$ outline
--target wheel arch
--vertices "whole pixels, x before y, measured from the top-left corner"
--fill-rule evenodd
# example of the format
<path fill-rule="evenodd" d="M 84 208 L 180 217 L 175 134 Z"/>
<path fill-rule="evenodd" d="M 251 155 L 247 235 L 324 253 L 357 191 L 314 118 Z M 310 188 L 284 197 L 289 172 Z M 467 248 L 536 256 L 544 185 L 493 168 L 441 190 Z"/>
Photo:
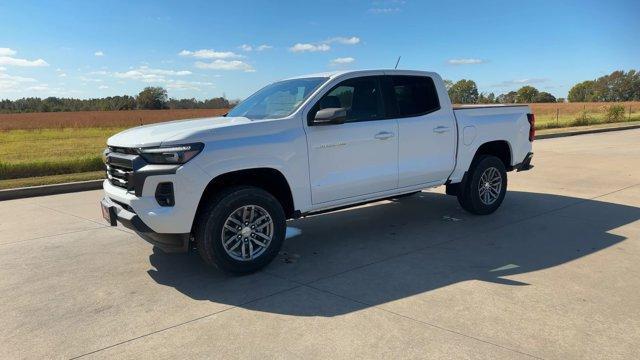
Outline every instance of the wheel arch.
<path fill-rule="evenodd" d="M 221 174 L 212 179 L 205 188 L 199 202 L 196 214 L 196 218 L 204 208 L 208 200 L 212 198 L 223 189 L 233 186 L 238 186 L 242 185 L 249 186 L 254 186 L 263 189 L 275 197 L 280 203 L 285 213 L 285 218 L 293 218 L 296 212 L 291 188 L 284 174 L 277 169 L 265 167 L 260 167 L 233 171 Z"/>
<path fill-rule="evenodd" d="M 472 161 L 471 166 L 476 163 L 479 158 L 484 155 L 490 155 L 495 156 L 501 160 L 504 165 L 506 170 L 509 171 L 513 170 L 512 161 L 512 151 L 511 146 L 508 141 L 504 140 L 495 140 L 493 141 L 486 142 L 479 146 L 475 153 Z"/>
<path fill-rule="evenodd" d="M 462 176 L 462 178 L 459 182 L 446 184 L 446 193 L 449 195 L 458 195 L 462 186 L 463 188 L 469 176 L 469 171 L 474 168 L 476 164 L 483 155 L 488 155 L 495 156 L 500 159 L 504 166 L 507 172 L 515 169 L 512 165 L 512 151 L 511 146 L 507 140 L 493 140 L 484 143 L 477 148 L 473 157 L 467 169 Z"/>

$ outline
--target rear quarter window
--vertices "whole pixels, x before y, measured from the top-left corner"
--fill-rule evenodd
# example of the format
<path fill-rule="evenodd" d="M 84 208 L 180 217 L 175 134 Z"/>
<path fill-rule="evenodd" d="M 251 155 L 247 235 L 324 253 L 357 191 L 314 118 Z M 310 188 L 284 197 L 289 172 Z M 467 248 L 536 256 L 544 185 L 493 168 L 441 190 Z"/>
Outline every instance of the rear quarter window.
<path fill-rule="evenodd" d="M 388 93 L 392 98 L 392 103 L 395 102 L 397 112 L 400 117 L 409 117 L 423 115 L 440 109 L 439 101 L 434 82 L 430 77 L 422 76 L 411 76 L 393 75 L 388 83 L 391 88 Z"/>

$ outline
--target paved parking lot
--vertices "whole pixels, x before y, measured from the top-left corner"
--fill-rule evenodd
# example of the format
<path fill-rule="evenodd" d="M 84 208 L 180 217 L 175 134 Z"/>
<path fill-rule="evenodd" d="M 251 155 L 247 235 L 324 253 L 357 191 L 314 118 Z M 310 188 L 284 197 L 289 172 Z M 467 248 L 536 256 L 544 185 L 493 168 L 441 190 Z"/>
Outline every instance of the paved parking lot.
<path fill-rule="evenodd" d="M 537 141 L 534 145 L 536 167 L 528 173 L 510 173 L 509 194 L 496 214 L 480 218 L 463 213 L 456 201 L 438 189 L 395 201 L 389 201 L 290 222 L 302 234 L 288 239 L 279 258 L 264 271 L 244 277 L 227 276 L 203 267 L 196 255 L 167 255 L 157 251 L 126 229 L 105 227 L 98 207 L 99 191 L 0 202 L 0 358 L 345 358 L 451 358 L 638 359 L 640 352 L 640 129 Z"/>

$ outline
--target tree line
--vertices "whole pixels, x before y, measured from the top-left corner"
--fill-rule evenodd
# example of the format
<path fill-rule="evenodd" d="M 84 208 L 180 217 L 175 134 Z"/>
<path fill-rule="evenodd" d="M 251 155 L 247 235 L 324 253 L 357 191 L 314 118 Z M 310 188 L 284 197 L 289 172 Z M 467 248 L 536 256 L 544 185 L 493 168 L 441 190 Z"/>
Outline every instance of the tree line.
<path fill-rule="evenodd" d="M 217 97 L 205 100 L 168 98 L 166 90 L 160 87 L 147 87 L 136 96 L 113 96 L 102 98 L 84 99 L 49 97 L 43 99 L 36 97 L 23 98 L 15 100 L 0 100 L 0 113 L 47 112 L 86 111 L 108 111 L 145 109 L 220 109 L 233 107 L 236 103 L 223 97 Z"/>
<path fill-rule="evenodd" d="M 568 94 L 569 101 L 576 102 L 608 102 L 631 101 L 636 101 L 640 100 L 640 72 L 633 70 L 627 72 L 621 71 L 615 71 L 608 75 L 603 76 L 593 80 L 589 80 L 579 83 L 572 87 Z"/>
<path fill-rule="evenodd" d="M 619 70 L 595 79 L 581 82 L 573 86 L 568 93 L 568 99 L 557 98 L 548 92 L 541 91 L 530 85 L 523 86 L 518 90 L 498 95 L 491 93 L 479 92 L 476 84 L 473 80 L 463 79 L 454 83 L 449 80 L 445 80 L 445 84 L 452 102 L 458 104 L 529 103 L 572 102 L 605 102 L 640 101 L 640 72 L 635 70 L 625 71 Z M 145 109 L 216 109 L 233 107 L 238 101 L 230 101 L 223 96 L 204 100 L 168 98 L 166 90 L 160 87 L 147 87 L 134 97 L 126 95 L 91 99 L 81 99 L 50 97 L 42 99 L 36 97 L 24 98 L 16 100 L 0 100 L 0 113 L 41 112 L 81 111 L 103 111 Z"/>
<path fill-rule="evenodd" d="M 593 80 L 584 81 L 575 85 L 570 89 L 567 99 L 558 98 L 547 92 L 541 91 L 530 85 L 523 86 L 518 90 L 498 95 L 487 93 L 479 92 L 476 83 L 472 80 L 463 79 L 454 83 L 448 79 L 444 81 L 452 102 L 459 104 L 521 103 L 538 103 L 561 102 L 567 101 L 572 102 L 603 102 L 640 101 L 640 72 L 633 70 L 627 72 L 619 70 Z"/>

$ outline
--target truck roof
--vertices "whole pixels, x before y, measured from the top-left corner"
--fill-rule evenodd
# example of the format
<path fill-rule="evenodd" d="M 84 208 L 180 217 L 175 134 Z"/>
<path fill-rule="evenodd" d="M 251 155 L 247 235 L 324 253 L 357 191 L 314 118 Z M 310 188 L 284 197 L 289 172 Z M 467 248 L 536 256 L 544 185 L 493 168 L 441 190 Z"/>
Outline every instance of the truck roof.
<path fill-rule="evenodd" d="M 326 77 L 331 78 L 339 76 L 346 74 L 355 73 L 378 72 L 391 73 L 395 73 L 407 75 L 408 74 L 423 75 L 427 75 L 431 76 L 435 74 L 435 73 L 425 71 L 413 70 L 389 69 L 362 69 L 358 70 L 349 70 L 335 71 L 316 73 L 297 76 L 291 77 L 283 80 L 299 79 L 303 78 L 320 77 Z"/>

